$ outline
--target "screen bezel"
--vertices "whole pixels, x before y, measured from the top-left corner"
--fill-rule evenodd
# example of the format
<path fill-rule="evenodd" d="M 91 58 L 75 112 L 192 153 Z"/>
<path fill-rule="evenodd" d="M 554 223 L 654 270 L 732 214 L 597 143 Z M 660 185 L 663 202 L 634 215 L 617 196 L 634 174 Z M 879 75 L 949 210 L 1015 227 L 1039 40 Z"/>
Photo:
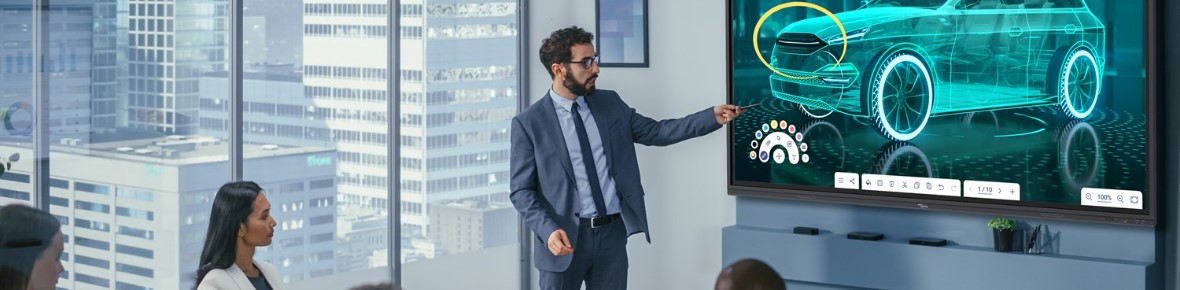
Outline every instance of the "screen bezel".
<path fill-rule="evenodd" d="M 782 185 L 758 182 L 736 181 L 734 174 L 734 137 L 733 126 L 727 126 L 727 190 L 729 195 L 761 197 L 795 200 L 942 211 L 995 214 L 1001 215 L 1151 227 L 1157 226 L 1159 195 L 1159 137 L 1160 113 L 1157 55 L 1160 41 L 1157 3 L 1153 0 L 1144 0 L 1144 42 L 1146 137 L 1146 187 L 1143 210 L 1091 207 L 1083 209 L 1081 205 L 1068 205 L 1054 206 L 1043 203 L 1030 204 L 1013 201 L 989 200 L 982 202 L 965 201 L 962 197 L 921 196 L 899 193 L 870 191 L 799 185 Z M 733 0 L 726 1 L 726 87 L 727 103 L 733 103 Z"/>

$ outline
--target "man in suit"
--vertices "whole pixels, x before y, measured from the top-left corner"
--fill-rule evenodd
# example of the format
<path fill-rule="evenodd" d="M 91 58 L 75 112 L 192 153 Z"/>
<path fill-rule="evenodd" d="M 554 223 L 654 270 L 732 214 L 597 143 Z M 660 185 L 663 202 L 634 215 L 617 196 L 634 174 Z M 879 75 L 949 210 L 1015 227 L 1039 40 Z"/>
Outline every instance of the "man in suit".
<path fill-rule="evenodd" d="M 552 77 L 553 84 L 545 96 L 513 118 L 511 136 L 511 200 L 535 236 L 534 263 L 539 272 L 541 289 L 579 289 L 584 281 L 589 290 L 626 288 L 628 262 L 626 250 L 627 237 L 643 231 L 649 243 L 646 213 L 634 145 L 665 146 L 715 131 L 742 113 L 738 106 L 720 105 L 677 119 L 657 121 L 641 115 L 631 108 L 613 91 L 595 89 L 599 71 L 596 53 L 591 43 L 593 35 L 577 27 L 569 27 L 554 32 L 544 41 L 540 50 L 540 59 Z"/>

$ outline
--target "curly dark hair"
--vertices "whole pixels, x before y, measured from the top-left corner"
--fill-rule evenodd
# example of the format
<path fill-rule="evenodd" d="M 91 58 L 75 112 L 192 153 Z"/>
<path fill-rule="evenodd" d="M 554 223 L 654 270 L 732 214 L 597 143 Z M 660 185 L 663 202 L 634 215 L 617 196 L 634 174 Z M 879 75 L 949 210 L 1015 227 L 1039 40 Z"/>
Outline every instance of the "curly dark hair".
<path fill-rule="evenodd" d="M 549 37 L 543 40 L 542 45 L 539 52 L 540 60 L 552 78 L 555 76 L 550 64 L 556 63 L 563 64 L 571 61 L 572 57 L 570 48 L 577 44 L 588 44 L 593 41 L 594 35 L 575 25 L 552 32 Z"/>

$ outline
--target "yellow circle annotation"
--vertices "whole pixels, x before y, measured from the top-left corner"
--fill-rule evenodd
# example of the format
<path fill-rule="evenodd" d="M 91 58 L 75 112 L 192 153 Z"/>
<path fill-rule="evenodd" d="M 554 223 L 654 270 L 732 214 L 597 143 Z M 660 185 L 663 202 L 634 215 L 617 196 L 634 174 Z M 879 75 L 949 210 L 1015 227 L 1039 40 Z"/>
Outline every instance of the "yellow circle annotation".
<path fill-rule="evenodd" d="M 843 49 L 832 68 L 838 66 L 844 57 L 847 51 L 847 36 L 846 31 L 840 20 L 832 13 L 828 10 L 818 5 L 812 3 L 795 1 L 781 4 L 774 7 L 763 14 L 754 27 L 753 40 L 753 47 L 760 61 L 768 68 L 777 74 L 781 75 L 788 78 L 802 80 L 813 79 L 817 76 L 806 76 L 808 77 L 795 76 L 784 73 L 771 66 L 765 59 L 761 53 L 758 45 L 759 31 L 764 21 L 773 13 L 786 8 L 797 7 L 803 7 L 813 9 L 822 12 L 832 19 L 840 30 L 843 42 Z"/>

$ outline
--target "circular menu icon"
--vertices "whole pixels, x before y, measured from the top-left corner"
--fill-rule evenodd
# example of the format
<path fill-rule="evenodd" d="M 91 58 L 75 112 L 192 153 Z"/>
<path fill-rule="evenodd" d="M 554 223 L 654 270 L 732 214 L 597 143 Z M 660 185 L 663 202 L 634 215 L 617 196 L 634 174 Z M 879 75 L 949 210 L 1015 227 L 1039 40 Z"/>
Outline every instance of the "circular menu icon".
<path fill-rule="evenodd" d="M 776 149 L 773 154 L 773 158 L 776 164 L 777 163 L 783 163 L 784 160 L 785 162 L 786 156 L 782 149 Z"/>

